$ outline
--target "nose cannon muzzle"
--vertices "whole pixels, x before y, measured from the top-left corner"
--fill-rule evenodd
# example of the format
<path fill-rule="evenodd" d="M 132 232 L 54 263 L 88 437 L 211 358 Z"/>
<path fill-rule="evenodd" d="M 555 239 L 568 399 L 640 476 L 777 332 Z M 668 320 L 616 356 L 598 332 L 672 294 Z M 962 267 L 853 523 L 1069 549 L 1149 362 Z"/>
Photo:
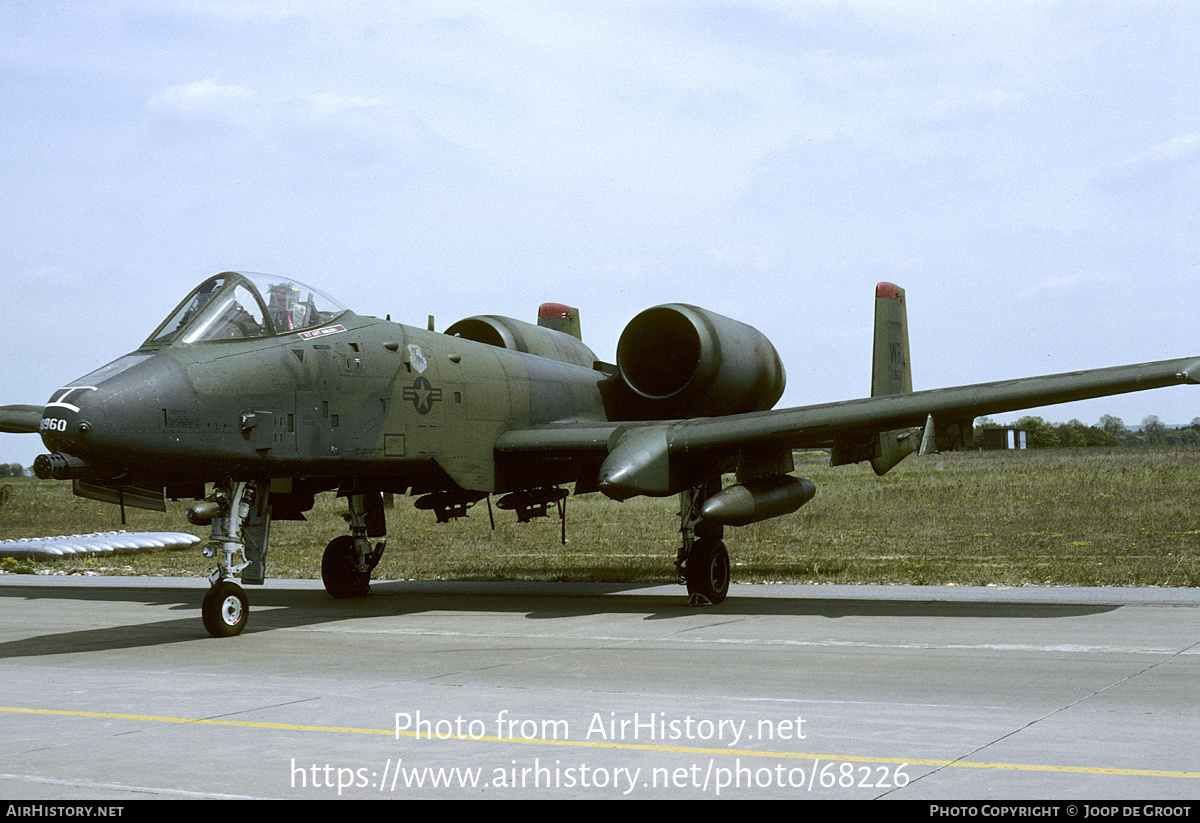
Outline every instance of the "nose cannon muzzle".
<path fill-rule="evenodd" d="M 87 477 L 92 474 L 92 466 L 79 458 L 59 452 L 48 454 L 42 454 L 35 458 L 33 466 L 35 475 L 41 479 L 78 479 Z"/>

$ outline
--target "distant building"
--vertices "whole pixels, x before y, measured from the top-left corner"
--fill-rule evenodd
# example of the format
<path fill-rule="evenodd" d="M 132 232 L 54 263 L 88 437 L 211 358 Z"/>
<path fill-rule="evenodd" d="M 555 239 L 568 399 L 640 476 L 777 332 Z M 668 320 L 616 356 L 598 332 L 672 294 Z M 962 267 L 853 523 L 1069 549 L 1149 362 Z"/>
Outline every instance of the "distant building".
<path fill-rule="evenodd" d="M 982 449 L 989 450 L 1027 449 L 1026 430 L 1009 427 L 997 427 L 995 428 L 985 428 L 981 430 Z"/>

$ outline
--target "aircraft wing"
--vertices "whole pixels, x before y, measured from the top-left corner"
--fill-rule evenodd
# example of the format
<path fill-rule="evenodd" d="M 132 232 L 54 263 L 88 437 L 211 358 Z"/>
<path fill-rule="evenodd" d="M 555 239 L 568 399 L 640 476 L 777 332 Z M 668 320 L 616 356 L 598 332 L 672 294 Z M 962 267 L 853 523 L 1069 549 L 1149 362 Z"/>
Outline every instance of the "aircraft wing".
<path fill-rule="evenodd" d="M 31 405 L 18 404 L 12 405 L 0 406 L 0 433 L 36 433 L 43 414 L 43 407 Z"/>
<path fill-rule="evenodd" d="M 884 431 L 927 424 L 930 415 L 937 421 L 972 421 L 976 417 L 1186 383 L 1200 383 L 1200 357 L 1175 360 L 906 393 L 720 418 L 706 418 L 676 423 L 678 434 L 690 449 L 719 448 L 728 443 L 743 447 L 779 445 L 795 448 L 833 444 L 839 434 L 855 430 Z"/>
<path fill-rule="evenodd" d="M 506 456 L 597 453 L 605 454 L 598 479 L 598 488 L 617 500 L 637 495 L 670 495 L 703 481 L 720 458 L 798 448 L 832 448 L 833 464 L 871 460 L 880 475 L 909 453 L 953 448 L 969 441 L 974 417 L 1149 389 L 1200 382 L 1200 357 L 1197 357 L 874 397 L 824 404 L 717 417 L 647 422 L 542 425 L 505 433 L 496 444 L 497 453 Z"/>

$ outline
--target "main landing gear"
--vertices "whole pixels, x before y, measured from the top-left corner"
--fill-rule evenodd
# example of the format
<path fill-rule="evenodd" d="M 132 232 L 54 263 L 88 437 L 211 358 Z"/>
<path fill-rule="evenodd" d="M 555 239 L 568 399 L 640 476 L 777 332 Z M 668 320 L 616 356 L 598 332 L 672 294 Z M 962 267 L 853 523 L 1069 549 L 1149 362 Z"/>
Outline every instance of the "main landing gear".
<path fill-rule="evenodd" d="M 721 603 L 727 596 L 731 580 L 731 566 L 728 552 L 723 542 L 723 526 L 704 520 L 701 514 L 701 507 L 710 496 L 721 491 L 721 482 L 719 478 L 680 493 L 680 511 L 682 542 L 675 564 L 689 593 L 689 605 L 713 605 Z"/>
<path fill-rule="evenodd" d="M 382 497 L 379 492 L 347 494 L 349 505 L 348 518 L 352 534 L 336 537 L 327 545 L 322 558 L 322 580 L 327 592 L 335 598 L 348 598 L 364 596 L 370 593 L 369 585 L 371 573 L 378 563 L 385 549 L 386 540 L 382 539 L 372 548 L 368 538 L 382 537 L 386 534 Z"/>

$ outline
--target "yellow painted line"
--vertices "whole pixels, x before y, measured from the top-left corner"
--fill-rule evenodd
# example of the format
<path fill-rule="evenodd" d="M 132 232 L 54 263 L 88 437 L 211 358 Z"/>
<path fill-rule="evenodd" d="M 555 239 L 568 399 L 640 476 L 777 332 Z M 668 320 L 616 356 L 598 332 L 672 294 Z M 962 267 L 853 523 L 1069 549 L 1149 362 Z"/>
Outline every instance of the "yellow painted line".
<path fill-rule="evenodd" d="M 717 748 L 707 748 L 592 741 L 462 736 L 430 737 L 414 732 L 364 728 L 285 724 L 246 721 L 58 710 L 0 707 L 0 712 L 42 715 L 114 719 L 185 724 L 269 729 L 312 732 L 329 732 L 426 739 L 526 744 L 691 754 L 698 754 L 842 762 L 877 763 L 1058 773 L 1160 777 L 1200 779 L 1200 772 L 1067 766 L 924 759 L 910 759 Z"/>
<path fill-rule="evenodd" d="M 160 716 L 57 710 L 32 709 L 9 707 L 0 707 L 0 712 L 115 719 L 175 723 L 183 724 L 227 726 L 287 730 L 334 732 L 393 736 L 396 732 L 387 730 L 298 725 L 212 719 L 202 719 Z"/>

